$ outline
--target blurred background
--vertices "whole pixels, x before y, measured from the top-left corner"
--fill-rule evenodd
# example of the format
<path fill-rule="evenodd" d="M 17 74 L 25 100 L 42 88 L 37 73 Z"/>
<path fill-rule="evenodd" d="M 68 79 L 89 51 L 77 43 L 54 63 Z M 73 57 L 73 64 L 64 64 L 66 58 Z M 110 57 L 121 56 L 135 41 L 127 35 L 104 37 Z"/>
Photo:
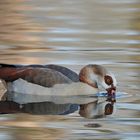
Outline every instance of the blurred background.
<path fill-rule="evenodd" d="M 118 111 L 115 120 L 102 119 L 98 122 L 98 120 L 91 120 L 85 119 L 76 114 L 64 116 L 34 116 L 25 114 L 5 115 L 0 116 L 0 140 L 22 139 L 26 140 L 35 139 L 68 139 L 106 139 L 104 138 L 115 140 L 138 139 L 140 130 L 140 104 L 139 88 L 140 82 L 140 4 L 140 0 L 58 0 L 0 0 L 0 63 L 17 64 L 57 64 L 68 67 L 78 73 L 83 66 L 89 64 L 101 64 L 103 65 L 115 73 L 118 83 L 118 90 L 132 95 L 133 98 L 117 105 Z M 91 125 L 86 124 L 94 121 L 100 123 L 99 128 L 95 128 Z M 51 120 L 56 121 L 51 123 Z"/>

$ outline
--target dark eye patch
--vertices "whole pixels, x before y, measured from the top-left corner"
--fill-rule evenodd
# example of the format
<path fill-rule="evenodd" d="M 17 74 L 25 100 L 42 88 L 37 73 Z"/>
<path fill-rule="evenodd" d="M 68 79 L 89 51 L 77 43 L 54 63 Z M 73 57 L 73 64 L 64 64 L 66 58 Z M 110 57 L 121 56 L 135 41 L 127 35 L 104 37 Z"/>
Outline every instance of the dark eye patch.
<path fill-rule="evenodd" d="M 112 85 L 113 84 L 113 80 L 111 76 L 107 75 L 105 75 L 104 78 L 106 84 L 108 85 Z"/>

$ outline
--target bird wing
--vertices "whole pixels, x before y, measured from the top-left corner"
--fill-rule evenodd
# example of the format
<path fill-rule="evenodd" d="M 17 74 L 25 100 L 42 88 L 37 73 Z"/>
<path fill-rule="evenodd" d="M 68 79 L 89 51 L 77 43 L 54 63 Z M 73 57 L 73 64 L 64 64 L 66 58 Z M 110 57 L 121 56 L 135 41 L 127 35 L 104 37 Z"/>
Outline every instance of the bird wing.
<path fill-rule="evenodd" d="M 36 68 L 34 69 L 39 68 L 46 68 L 51 69 L 57 71 L 61 73 L 70 79 L 74 82 L 79 82 L 79 75 L 75 72 L 65 67 L 58 65 L 51 64 L 47 65 L 40 65 L 36 64 L 28 65 L 18 65 L 4 64 L 0 64 L 0 72 L 3 68 L 5 72 L 7 68 L 9 72 L 12 72 L 12 70 L 22 68 L 26 68 L 24 67 L 29 68 Z M 4 73 L 3 71 L 2 75 Z M 7 75 L 7 72 L 6 73 Z"/>
<path fill-rule="evenodd" d="M 73 82 L 72 81 L 72 80 L 68 78 L 68 77 L 57 71 L 47 68 L 36 68 L 28 67 L 14 68 L 10 67 L 6 67 L 4 68 L 0 68 L 0 78 L 6 80 L 4 81 L 10 82 L 18 79 L 21 78 L 29 82 L 40 85 L 46 87 L 51 87 L 56 84 L 69 83 Z"/>
<path fill-rule="evenodd" d="M 65 67 L 57 65 L 51 64 L 47 65 L 27 65 L 26 67 L 42 68 L 47 68 L 57 71 L 61 73 L 70 79 L 75 82 L 79 82 L 79 75 L 75 72 Z"/>

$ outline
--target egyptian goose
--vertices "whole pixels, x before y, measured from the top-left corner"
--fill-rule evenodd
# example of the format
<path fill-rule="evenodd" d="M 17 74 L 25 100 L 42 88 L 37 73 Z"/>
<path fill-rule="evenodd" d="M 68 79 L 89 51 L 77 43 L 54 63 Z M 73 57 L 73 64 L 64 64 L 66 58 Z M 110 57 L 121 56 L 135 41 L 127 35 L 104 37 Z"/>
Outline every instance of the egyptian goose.
<path fill-rule="evenodd" d="M 57 84 L 62 84 L 66 83 L 69 84 L 75 82 L 79 82 L 79 81 L 87 84 L 95 89 L 96 89 L 100 86 L 99 85 L 103 87 L 107 92 L 108 94 L 108 99 L 107 99 L 112 105 L 115 101 L 115 97 L 116 85 L 117 83 L 114 75 L 101 65 L 93 65 L 91 64 L 86 66 L 82 68 L 78 76 L 78 74 L 77 74 L 73 71 L 67 68 L 61 66 L 55 65 L 16 65 L 0 64 L 0 79 L 2 79 L 6 81 L 6 83 L 10 82 L 14 82 L 16 80 L 20 78 L 34 84 L 39 85 L 45 87 L 52 87 Z M 83 104 L 83 105 L 80 106 L 81 108 L 79 112 L 81 116 L 86 116 L 85 113 L 87 109 L 88 111 L 88 105 Z M 105 114 L 111 114 L 109 110 L 107 109 Z"/>

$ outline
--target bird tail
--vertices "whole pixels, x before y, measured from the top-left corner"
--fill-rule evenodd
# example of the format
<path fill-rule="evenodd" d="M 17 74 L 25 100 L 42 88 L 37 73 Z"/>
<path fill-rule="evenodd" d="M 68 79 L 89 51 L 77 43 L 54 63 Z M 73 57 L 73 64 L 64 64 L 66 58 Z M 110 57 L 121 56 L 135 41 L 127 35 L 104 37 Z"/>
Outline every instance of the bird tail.
<path fill-rule="evenodd" d="M 4 68 L 8 67 L 15 68 L 20 67 L 20 65 L 8 64 L 0 63 L 0 68 Z"/>

